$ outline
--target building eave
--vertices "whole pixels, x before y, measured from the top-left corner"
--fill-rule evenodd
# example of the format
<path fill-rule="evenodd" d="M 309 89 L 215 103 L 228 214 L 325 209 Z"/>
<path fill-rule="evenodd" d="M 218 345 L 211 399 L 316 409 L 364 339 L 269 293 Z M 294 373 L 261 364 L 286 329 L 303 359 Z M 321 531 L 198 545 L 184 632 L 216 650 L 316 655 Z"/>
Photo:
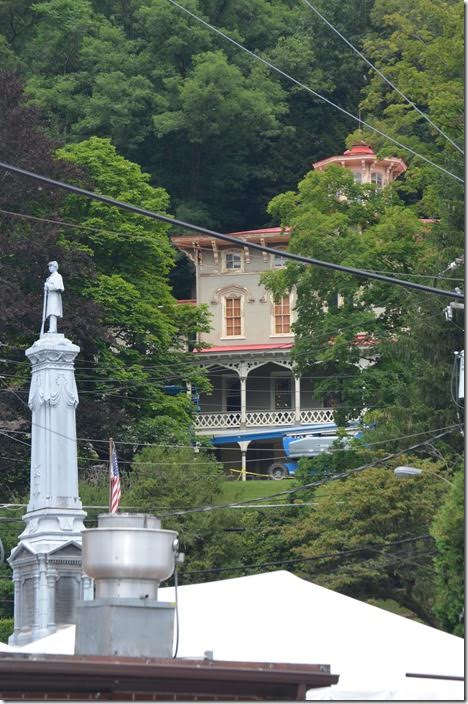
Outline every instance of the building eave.
<path fill-rule="evenodd" d="M 251 230 L 226 233 L 231 236 L 238 238 L 246 243 L 254 243 L 267 246 L 283 245 L 289 243 L 290 232 L 290 228 L 285 228 L 277 227 L 275 228 L 265 228 L 257 230 Z M 174 236 L 171 238 L 172 244 L 180 249 L 187 250 L 205 247 L 211 248 L 214 246 L 221 248 L 232 247 L 236 245 L 212 236 L 195 233 L 189 233 Z"/>
<path fill-rule="evenodd" d="M 7 653 L 0 658 L 0 697 L 6 700 L 66 700 L 101 699 L 179 701 L 240 700 L 304 700 L 307 689 L 329 686 L 338 682 L 339 676 L 331 674 L 329 665 L 315 665 L 280 663 L 237 662 L 193 659 L 163 659 L 25 654 L 15 654 Z"/>

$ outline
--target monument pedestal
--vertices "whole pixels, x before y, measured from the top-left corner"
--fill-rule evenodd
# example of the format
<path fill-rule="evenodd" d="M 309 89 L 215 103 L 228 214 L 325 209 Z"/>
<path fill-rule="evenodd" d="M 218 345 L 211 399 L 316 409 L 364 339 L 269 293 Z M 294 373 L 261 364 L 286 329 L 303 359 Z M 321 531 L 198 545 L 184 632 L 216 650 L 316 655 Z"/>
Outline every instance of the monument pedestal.
<path fill-rule="evenodd" d="M 92 598 L 92 581 L 81 574 L 81 532 L 84 528 L 83 521 L 86 515 L 79 500 L 75 411 L 78 404 L 78 395 L 74 375 L 74 360 L 80 349 L 60 333 L 45 333 L 25 352 L 32 365 L 32 377 L 29 398 L 29 406 L 32 412 L 30 501 L 23 519 L 27 525 L 9 559 L 13 571 L 14 591 L 14 632 L 8 643 L 15 645 L 22 645 L 54 632 L 60 627 L 75 623 L 77 600 Z"/>

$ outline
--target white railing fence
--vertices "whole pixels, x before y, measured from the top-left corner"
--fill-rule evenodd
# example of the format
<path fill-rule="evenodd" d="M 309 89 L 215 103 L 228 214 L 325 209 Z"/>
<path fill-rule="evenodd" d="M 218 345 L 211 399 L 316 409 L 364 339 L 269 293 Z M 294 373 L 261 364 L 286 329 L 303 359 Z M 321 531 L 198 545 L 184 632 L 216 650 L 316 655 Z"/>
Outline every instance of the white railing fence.
<path fill-rule="evenodd" d="M 284 425 L 307 424 L 333 422 L 333 410 L 329 409 L 311 409 L 307 410 L 301 410 L 299 414 L 300 420 L 296 419 L 296 410 L 257 411 L 246 413 L 246 418 L 245 427 L 271 427 Z M 207 413 L 199 412 L 195 418 L 195 426 L 197 430 L 215 430 L 227 428 L 241 428 L 241 412 Z"/>
<path fill-rule="evenodd" d="M 196 429 L 209 429 L 236 428 L 240 427 L 240 419 L 241 417 L 240 412 L 227 412 L 225 413 L 198 413 L 195 417 L 195 423 Z"/>

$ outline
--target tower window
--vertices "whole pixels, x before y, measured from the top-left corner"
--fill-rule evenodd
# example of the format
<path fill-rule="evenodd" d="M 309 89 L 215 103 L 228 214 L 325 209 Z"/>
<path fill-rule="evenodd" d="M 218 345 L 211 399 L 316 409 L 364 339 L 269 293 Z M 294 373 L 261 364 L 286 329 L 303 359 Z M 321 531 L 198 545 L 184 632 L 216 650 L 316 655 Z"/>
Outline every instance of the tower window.
<path fill-rule="evenodd" d="M 383 178 L 381 173 L 376 172 L 372 172 L 371 175 L 371 182 L 379 188 L 382 188 L 383 184 Z"/>
<path fill-rule="evenodd" d="M 362 172 L 360 171 L 353 171 L 353 173 L 354 183 L 359 184 L 363 183 L 362 182 Z"/>

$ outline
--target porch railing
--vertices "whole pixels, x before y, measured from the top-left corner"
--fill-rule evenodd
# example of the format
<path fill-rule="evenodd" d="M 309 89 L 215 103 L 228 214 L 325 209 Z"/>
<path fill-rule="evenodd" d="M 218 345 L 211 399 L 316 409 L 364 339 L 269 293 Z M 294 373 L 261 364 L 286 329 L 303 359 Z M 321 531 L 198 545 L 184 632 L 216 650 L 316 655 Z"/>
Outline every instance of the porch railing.
<path fill-rule="evenodd" d="M 307 424 L 333 422 L 333 409 L 310 409 L 308 410 L 301 410 L 299 414 L 299 422 L 296 418 L 296 410 L 256 411 L 246 413 L 246 418 L 245 427 L 270 427 L 287 425 Z M 228 428 L 241 428 L 241 416 L 240 412 L 233 412 L 207 413 L 199 412 L 195 418 L 195 425 L 197 430 L 218 430 Z"/>

